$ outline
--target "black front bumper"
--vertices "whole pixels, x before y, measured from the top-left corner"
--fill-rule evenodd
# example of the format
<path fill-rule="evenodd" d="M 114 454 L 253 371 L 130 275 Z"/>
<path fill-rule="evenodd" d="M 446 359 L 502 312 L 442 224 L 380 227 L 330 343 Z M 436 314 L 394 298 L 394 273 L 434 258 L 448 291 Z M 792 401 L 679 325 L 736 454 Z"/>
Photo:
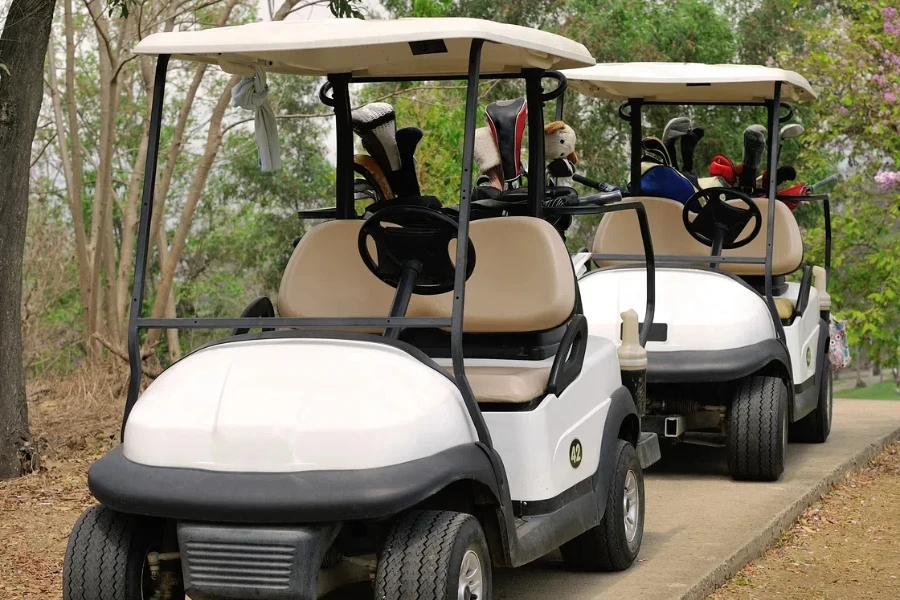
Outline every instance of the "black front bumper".
<path fill-rule="evenodd" d="M 775 339 L 770 339 L 751 345 L 732 349 L 709 351 L 676 351 L 670 352 L 648 351 L 647 383 L 697 383 L 733 381 L 756 373 L 783 374 L 790 376 L 790 359 L 786 348 L 783 343 Z"/>
<path fill-rule="evenodd" d="M 473 480 L 485 486 L 498 498 L 497 482 L 487 451 L 476 443 L 457 446 L 428 457 L 392 466 L 368 469 L 269 473 L 225 472 L 143 465 L 127 460 L 120 445 L 95 463 L 89 471 L 88 481 L 91 492 L 102 504 L 120 512 L 180 520 L 209 522 L 303 524 L 369 519 L 390 516 L 416 505 L 457 480 Z"/>
<path fill-rule="evenodd" d="M 339 524 L 326 524 L 302 526 L 234 526 L 199 523 L 179 523 L 177 531 L 185 591 L 193 600 L 239 600 L 247 598 L 266 600 L 312 600 L 316 598 L 318 574 L 325 555 L 340 529 Z"/>

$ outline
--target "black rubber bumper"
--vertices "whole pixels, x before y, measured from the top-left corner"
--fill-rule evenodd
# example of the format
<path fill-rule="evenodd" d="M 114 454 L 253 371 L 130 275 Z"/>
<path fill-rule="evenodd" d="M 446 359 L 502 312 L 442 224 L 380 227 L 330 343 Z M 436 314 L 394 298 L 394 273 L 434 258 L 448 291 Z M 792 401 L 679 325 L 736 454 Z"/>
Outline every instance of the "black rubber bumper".
<path fill-rule="evenodd" d="M 496 480 L 487 452 L 475 443 L 454 447 L 428 457 L 396 465 L 371 469 L 282 473 L 225 472 L 178 468 L 148 466 L 133 462 L 124 457 L 121 445 L 93 464 L 89 472 L 88 481 L 91 492 L 102 504 L 120 512 L 191 521 L 257 523 L 313 523 L 376 518 L 392 515 L 415 505 L 456 481 L 473 480 L 485 486 L 498 497 Z"/>
<path fill-rule="evenodd" d="M 776 363 L 776 370 L 790 374 L 790 360 L 786 347 L 777 339 L 770 339 L 751 345 L 728 350 L 696 351 L 648 352 L 647 379 L 649 383 L 680 383 L 733 381 L 772 367 L 772 363 Z"/>

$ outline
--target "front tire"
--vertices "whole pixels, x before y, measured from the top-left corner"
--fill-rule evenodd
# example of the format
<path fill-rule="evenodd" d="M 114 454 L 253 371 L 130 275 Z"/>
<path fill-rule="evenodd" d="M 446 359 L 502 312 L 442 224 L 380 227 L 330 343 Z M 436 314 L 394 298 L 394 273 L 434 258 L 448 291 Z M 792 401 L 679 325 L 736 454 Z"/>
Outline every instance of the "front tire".
<path fill-rule="evenodd" d="M 560 547 L 565 566 L 577 571 L 599 572 L 622 571 L 631 566 L 639 553 L 642 541 L 644 518 L 644 481 L 640 463 L 635 447 L 625 440 L 619 440 L 616 447 L 615 465 L 607 493 L 606 505 L 601 523 Z"/>
<path fill-rule="evenodd" d="M 481 525 L 476 518 L 468 514 L 446 511 L 411 511 L 398 518 L 389 531 L 376 569 L 375 600 L 490 600 L 492 596 L 492 576 L 490 555 Z"/>
<path fill-rule="evenodd" d="M 791 441 L 806 443 L 824 443 L 827 439 L 831 430 L 833 411 L 833 379 L 830 363 L 826 358 L 823 376 L 823 381 L 819 391 L 817 406 L 811 413 L 791 425 L 790 432 Z"/>
<path fill-rule="evenodd" d="M 784 471 L 788 432 L 788 416 L 787 393 L 783 380 L 773 377 L 756 376 L 747 378 L 739 382 L 728 416 L 727 450 L 729 471 L 734 479 L 756 481 L 776 481 Z"/>
<path fill-rule="evenodd" d="M 155 521 L 117 512 L 102 506 L 93 506 L 84 511 L 74 526 L 69 538 L 64 561 L 63 580 L 63 600 L 141 600 L 151 598 L 160 581 L 151 579 L 146 560 L 148 551 L 161 549 L 162 527 Z M 178 572 L 170 598 L 184 600 Z"/>

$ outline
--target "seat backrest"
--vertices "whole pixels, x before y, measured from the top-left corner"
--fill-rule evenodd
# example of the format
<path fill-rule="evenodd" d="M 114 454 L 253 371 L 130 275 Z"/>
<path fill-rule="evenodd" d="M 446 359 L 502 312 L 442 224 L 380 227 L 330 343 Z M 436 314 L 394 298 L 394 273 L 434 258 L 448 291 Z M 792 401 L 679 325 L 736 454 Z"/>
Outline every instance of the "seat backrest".
<path fill-rule="evenodd" d="M 476 254 L 475 268 L 466 285 L 464 328 L 468 333 L 495 333 L 543 331 L 562 325 L 573 313 L 575 305 L 575 280 L 568 252 L 557 231 L 544 220 L 527 217 L 504 217 L 474 221 L 470 225 L 470 235 Z M 297 245 L 284 272 L 278 297 L 279 315 L 287 317 L 387 317 L 395 290 L 375 277 L 364 265 L 357 250 L 357 239 L 362 220 L 337 220 L 318 225 L 309 231 Z M 407 314 L 411 317 L 451 317 L 453 296 L 451 292 L 442 295 L 412 297 Z"/>
<path fill-rule="evenodd" d="M 636 197 L 628 199 L 641 202 L 646 209 L 654 253 L 660 255 L 710 256 L 711 249 L 695 240 L 684 227 L 682 218 L 683 204 L 669 199 L 653 197 Z M 597 254 L 644 254 L 636 212 L 629 210 L 606 214 L 597 229 L 593 244 L 593 252 Z M 803 247 L 800 229 L 790 209 L 780 201 L 776 201 L 773 252 L 773 276 L 786 275 L 796 270 L 802 262 Z M 764 258 L 766 249 L 768 200 L 758 197 L 755 201 L 761 213 L 763 222 L 757 237 L 744 247 L 724 251 L 723 256 Z M 761 264 L 725 264 L 721 265 L 722 270 L 745 276 L 765 275 L 765 266 Z M 620 264 L 619 260 L 598 261 L 598 266 L 608 266 Z M 751 233 L 752 221 L 739 238 Z M 732 200 L 728 203 L 746 206 L 741 200 Z"/>

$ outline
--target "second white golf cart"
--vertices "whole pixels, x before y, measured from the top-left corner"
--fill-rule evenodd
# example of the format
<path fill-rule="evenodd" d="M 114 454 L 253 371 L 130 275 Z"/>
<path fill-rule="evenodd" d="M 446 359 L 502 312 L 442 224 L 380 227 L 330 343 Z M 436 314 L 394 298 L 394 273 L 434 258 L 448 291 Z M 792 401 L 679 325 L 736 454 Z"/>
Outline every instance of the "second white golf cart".
<path fill-rule="evenodd" d="M 824 201 L 826 225 L 825 267 L 804 266 L 802 233 L 790 209 L 777 197 L 776 180 L 780 122 L 790 119 L 794 109 L 781 101 L 812 100 L 815 96 L 807 81 L 795 72 L 756 66 L 650 63 L 609 64 L 564 71 L 572 88 L 587 96 L 623 102 L 618 112 L 631 126 L 630 198 L 646 208 L 657 265 L 655 313 L 648 340 L 648 413 L 644 426 L 672 440 L 727 447 L 729 470 L 736 479 L 775 480 L 783 473 L 788 436 L 796 441 L 825 442 L 831 429 L 832 391 L 828 357 L 830 301 L 826 289 L 830 265 L 830 221 L 828 196 L 807 196 L 798 199 Z M 642 107 L 650 105 L 705 105 L 765 106 L 768 114 L 768 174 L 762 189 L 713 188 L 699 191 L 686 202 L 642 195 Z M 591 334 L 617 338 L 620 326 L 616 317 L 622 306 L 644 306 L 643 255 L 635 217 L 626 211 L 605 215 L 595 234 L 591 258 L 599 268 L 582 275 L 579 284 Z M 798 282 L 785 279 L 802 268 Z"/>
<path fill-rule="evenodd" d="M 372 582 L 376 599 L 490 600 L 492 565 L 519 566 L 558 548 L 571 569 L 616 570 L 631 566 L 641 546 L 644 508 L 642 468 L 659 457 L 655 434 L 642 434 L 633 396 L 623 384 L 614 342 L 588 333 L 569 256 L 556 230 L 539 216 L 543 182 L 536 176 L 528 201 L 537 214 L 470 222 L 473 145 L 480 78 L 522 78 L 526 81 L 533 173 L 543 173 L 542 80 L 547 68 L 591 65 L 594 60 L 581 44 L 540 30 L 468 19 L 413 19 L 405 20 L 260 23 L 229 28 L 155 34 L 144 39 L 135 51 L 157 59 L 129 336 L 131 371 L 121 444 L 91 467 L 88 485 L 100 504 L 84 512 L 70 535 L 63 576 L 65 600 L 278 599 L 313 600 L 350 581 Z M 334 109 L 337 141 L 336 205 L 331 220 L 311 228 L 297 245 L 285 271 L 277 301 L 279 317 L 267 299 L 252 303 L 239 319 L 202 318 L 152 319 L 141 316 L 168 58 L 211 63 L 260 83 L 261 71 L 328 77 L 321 98 Z M 363 219 L 354 205 L 350 83 L 444 79 L 468 82 L 458 217 L 414 203 L 389 202 Z M 141 394 L 140 329 L 153 328 L 236 328 L 235 334 L 198 349 L 167 369 Z M 627 329 L 637 336 L 636 318 Z"/>

